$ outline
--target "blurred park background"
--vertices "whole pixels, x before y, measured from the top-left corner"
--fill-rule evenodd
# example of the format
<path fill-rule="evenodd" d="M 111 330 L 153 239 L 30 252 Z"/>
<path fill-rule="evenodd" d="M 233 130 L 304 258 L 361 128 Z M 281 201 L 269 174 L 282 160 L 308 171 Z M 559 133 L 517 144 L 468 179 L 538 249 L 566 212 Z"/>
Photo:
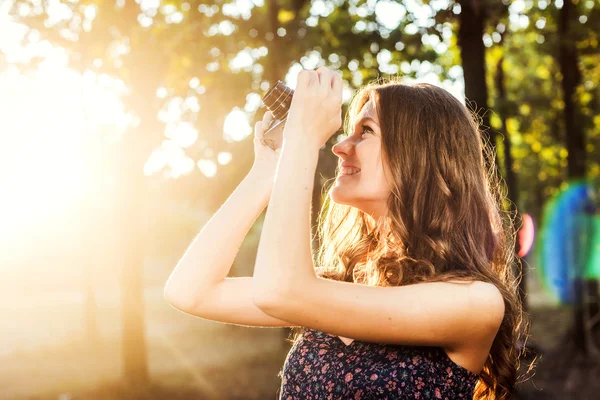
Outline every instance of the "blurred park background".
<path fill-rule="evenodd" d="M 447 89 L 481 116 L 486 138 L 495 146 L 498 167 L 518 222 L 526 221 L 520 240 L 527 308 L 532 318 L 531 353 L 538 356 L 536 368 L 517 388 L 516 399 L 597 399 L 600 379 L 597 295 L 600 231 L 597 190 L 600 179 L 600 0 L 384 0 L 380 1 L 266 0 L 0 0 L 0 167 L 2 194 L 0 198 L 0 399 L 276 399 L 279 392 L 280 372 L 289 348 L 288 329 L 262 329 L 223 324 L 189 316 L 168 305 L 162 296 L 165 281 L 196 234 L 248 173 L 253 160 L 253 125 L 264 116 L 261 97 L 279 79 L 294 89 L 298 71 L 325 65 L 343 74 L 345 103 L 358 87 L 380 77 L 401 76 L 405 82 L 429 82 Z M 251 276 L 264 212 L 247 235 L 229 276 Z M 336 159 L 330 148 L 339 138 L 334 136 L 321 151 L 313 201 L 320 205 L 320 187 L 335 174 Z"/>

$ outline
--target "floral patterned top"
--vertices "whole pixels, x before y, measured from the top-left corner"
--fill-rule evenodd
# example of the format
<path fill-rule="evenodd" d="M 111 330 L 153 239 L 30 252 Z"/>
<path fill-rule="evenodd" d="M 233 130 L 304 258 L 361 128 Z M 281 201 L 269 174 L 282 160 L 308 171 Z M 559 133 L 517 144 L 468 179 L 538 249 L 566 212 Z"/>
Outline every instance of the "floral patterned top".
<path fill-rule="evenodd" d="M 285 360 L 280 376 L 282 379 L 279 400 L 351 399 L 355 400 L 366 399 L 472 399 L 474 388 L 479 376 L 452 361 L 441 347 L 407 346 L 353 340 L 348 346 L 338 336 L 304 327 L 300 338 L 294 343 Z"/>

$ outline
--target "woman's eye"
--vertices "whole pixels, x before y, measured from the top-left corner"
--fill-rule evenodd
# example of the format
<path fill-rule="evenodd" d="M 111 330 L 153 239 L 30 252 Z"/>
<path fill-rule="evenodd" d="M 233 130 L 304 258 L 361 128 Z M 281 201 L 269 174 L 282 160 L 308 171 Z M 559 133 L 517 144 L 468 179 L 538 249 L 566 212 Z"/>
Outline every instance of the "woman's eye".
<path fill-rule="evenodd" d="M 368 131 L 368 132 L 373 133 L 373 131 L 370 127 L 366 125 L 362 125 L 363 130 L 362 132 L 363 134 Z"/>
<path fill-rule="evenodd" d="M 374 132 L 369 126 L 365 125 L 361 125 L 362 131 L 360 133 L 361 135 L 367 132 L 371 133 L 373 134 Z M 347 138 L 351 135 L 346 134 L 344 137 Z"/>

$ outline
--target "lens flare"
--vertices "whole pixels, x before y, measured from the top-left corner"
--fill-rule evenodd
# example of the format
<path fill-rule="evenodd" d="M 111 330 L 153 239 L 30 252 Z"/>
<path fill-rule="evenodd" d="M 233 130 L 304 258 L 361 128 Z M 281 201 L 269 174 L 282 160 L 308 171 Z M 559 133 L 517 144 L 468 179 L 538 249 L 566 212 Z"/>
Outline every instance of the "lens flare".
<path fill-rule="evenodd" d="M 590 184 L 579 180 L 571 183 L 546 204 L 543 213 L 542 227 L 539 238 L 540 243 L 538 247 L 539 272 L 545 289 L 563 304 L 572 304 L 575 298 L 573 288 L 573 282 L 576 278 L 593 279 L 600 279 L 600 211 L 597 205 L 597 190 Z"/>

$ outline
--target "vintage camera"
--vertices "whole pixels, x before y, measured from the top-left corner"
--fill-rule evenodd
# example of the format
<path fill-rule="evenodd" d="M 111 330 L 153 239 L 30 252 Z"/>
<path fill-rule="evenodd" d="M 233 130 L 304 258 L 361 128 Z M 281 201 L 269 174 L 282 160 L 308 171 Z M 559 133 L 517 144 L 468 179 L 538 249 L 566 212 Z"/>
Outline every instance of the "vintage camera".
<path fill-rule="evenodd" d="M 263 134 L 263 140 L 265 144 L 274 150 L 281 148 L 283 140 L 283 131 L 287 117 L 290 108 L 294 90 L 285 85 L 282 81 L 278 80 L 274 86 L 263 96 L 262 103 L 267 109 L 273 113 L 273 119 Z"/>

